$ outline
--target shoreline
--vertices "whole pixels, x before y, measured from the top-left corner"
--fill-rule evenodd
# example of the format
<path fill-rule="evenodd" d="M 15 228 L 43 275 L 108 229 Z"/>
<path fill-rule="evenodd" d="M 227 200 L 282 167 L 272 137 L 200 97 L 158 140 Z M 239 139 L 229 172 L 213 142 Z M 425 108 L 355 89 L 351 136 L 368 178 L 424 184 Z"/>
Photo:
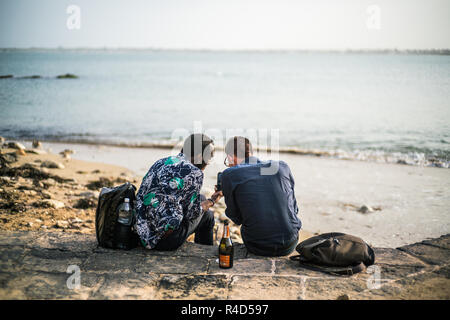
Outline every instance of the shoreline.
<path fill-rule="evenodd" d="M 314 149 L 308 149 L 290 146 L 273 149 L 269 147 L 259 146 L 254 147 L 255 152 L 272 153 L 284 155 L 289 154 L 300 156 L 308 156 L 321 157 L 340 160 L 353 160 L 366 162 L 384 163 L 425 167 L 432 167 L 446 169 L 450 168 L 450 161 L 432 156 L 427 157 L 423 153 L 413 152 L 406 153 L 398 152 L 389 152 L 381 150 L 361 150 L 347 151 L 340 149 L 330 150 Z M 100 146 L 137 149 L 155 149 L 170 150 L 181 147 L 180 143 L 173 143 L 160 141 L 158 142 L 138 143 L 103 141 L 104 140 L 93 141 L 88 139 L 45 139 L 40 141 L 49 143 Z M 4 136 L 7 141 L 14 141 L 31 142 L 36 139 L 20 138 L 20 139 Z M 224 146 L 216 145 L 215 150 L 223 151 Z"/>

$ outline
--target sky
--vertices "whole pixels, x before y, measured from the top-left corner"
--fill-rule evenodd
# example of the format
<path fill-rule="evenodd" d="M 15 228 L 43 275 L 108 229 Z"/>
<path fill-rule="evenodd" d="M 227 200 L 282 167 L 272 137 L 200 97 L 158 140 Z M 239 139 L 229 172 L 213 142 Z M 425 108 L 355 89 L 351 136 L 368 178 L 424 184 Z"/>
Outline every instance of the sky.
<path fill-rule="evenodd" d="M 311 50 L 358 49 L 450 49 L 450 0 L 318 0 L 314 1 L 288 0 L 134 0 L 0 0 L 0 47 L 17 47 L 21 48 L 36 47 L 112 47 L 233 50 L 307 49 Z M 79 15 L 67 11 L 73 4 L 79 9 Z"/>

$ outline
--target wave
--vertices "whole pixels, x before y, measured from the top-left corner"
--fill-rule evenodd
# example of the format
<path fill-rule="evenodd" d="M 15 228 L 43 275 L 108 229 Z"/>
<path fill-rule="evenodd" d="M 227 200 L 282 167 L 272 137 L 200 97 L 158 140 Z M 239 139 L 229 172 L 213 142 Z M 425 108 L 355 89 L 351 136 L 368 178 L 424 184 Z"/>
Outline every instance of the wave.
<path fill-rule="evenodd" d="M 442 156 L 438 156 L 417 151 L 407 152 L 400 152 L 368 149 L 364 150 L 353 150 L 351 151 L 339 149 L 332 150 L 314 149 L 308 149 L 297 147 L 281 147 L 276 149 L 264 146 L 257 146 L 253 149 L 260 153 L 265 153 L 269 155 L 272 153 L 289 154 L 304 156 L 310 156 L 331 158 L 343 160 L 353 160 L 383 163 L 388 163 L 406 165 L 443 168 L 450 168 L 450 161 L 448 155 L 444 152 Z M 96 138 L 88 134 L 74 136 L 48 136 L 45 138 L 40 137 L 39 140 L 48 142 L 78 144 L 127 148 L 151 148 L 166 149 L 181 148 L 181 142 L 175 142 L 168 139 L 157 140 L 150 142 L 122 142 Z M 36 140 L 25 137 L 8 137 L 4 137 L 9 140 L 20 139 L 24 141 L 31 141 Z M 223 150 L 223 146 L 216 144 L 216 150 Z M 93 138 L 84 138 L 89 136 Z"/>
<path fill-rule="evenodd" d="M 397 164 L 421 166 L 445 168 L 450 168 L 450 162 L 446 156 L 442 158 L 431 155 L 427 155 L 423 152 L 390 152 L 383 150 L 356 150 L 352 151 L 340 150 L 308 150 L 297 148 L 284 148 L 280 149 L 280 153 L 289 153 L 301 155 L 309 155 L 321 157 L 327 157 L 345 160 L 354 160 L 375 162 L 384 163 L 393 163 Z"/>

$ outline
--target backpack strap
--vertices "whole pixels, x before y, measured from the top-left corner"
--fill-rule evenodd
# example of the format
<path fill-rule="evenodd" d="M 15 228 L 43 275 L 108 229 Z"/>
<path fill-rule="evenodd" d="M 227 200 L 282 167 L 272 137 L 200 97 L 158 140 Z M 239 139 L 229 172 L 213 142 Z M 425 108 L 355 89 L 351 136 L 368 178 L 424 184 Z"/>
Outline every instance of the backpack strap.
<path fill-rule="evenodd" d="M 290 256 L 289 259 L 293 261 L 297 261 L 299 262 L 301 261 L 301 257 L 300 255 L 296 255 L 294 256 Z"/>
<path fill-rule="evenodd" d="M 356 265 L 342 268 L 335 268 L 333 267 L 328 270 L 328 272 L 337 274 L 342 275 L 346 275 L 350 276 L 365 270 L 365 266 L 364 263 L 360 263 Z"/>
<path fill-rule="evenodd" d="M 347 267 L 336 267 L 324 266 L 308 263 L 302 259 L 301 255 L 290 256 L 290 260 L 299 262 L 300 266 L 316 271 L 321 271 L 327 273 L 341 275 L 346 275 L 350 276 L 365 270 L 366 266 L 362 262 L 356 265 Z"/>

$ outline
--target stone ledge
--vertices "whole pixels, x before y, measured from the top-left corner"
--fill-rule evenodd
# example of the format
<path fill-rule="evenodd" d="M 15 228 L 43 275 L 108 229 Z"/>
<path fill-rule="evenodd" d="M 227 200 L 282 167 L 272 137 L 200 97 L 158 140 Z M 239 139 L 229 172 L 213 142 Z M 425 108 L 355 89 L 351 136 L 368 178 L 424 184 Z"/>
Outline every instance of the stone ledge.
<path fill-rule="evenodd" d="M 217 261 L 217 247 L 200 245 L 188 242 L 175 251 L 159 252 L 138 248 L 128 251 L 111 250 L 98 247 L 95 236 L 69 233 L 21 232 L 0 231 L 0 299 L 334 299 L 344 296 L 353 299 L 450 299 L 450 268 L 448 264 L 450 252 L 450 235 L 398 248 L 375 248 L 376 264 L 366 271 L 350 277 L 334 276 L 300 267 L 287 257 L 261 257 L 249 254 L 242 244 L 236 244 L 234 265 L 233 269 L 219 269 Z M 69 289 L 67 285 L 68 278 L 73 274 L 67 272 L 68 265 L 77 265 L 80 269 L 81 288 Z"/>

